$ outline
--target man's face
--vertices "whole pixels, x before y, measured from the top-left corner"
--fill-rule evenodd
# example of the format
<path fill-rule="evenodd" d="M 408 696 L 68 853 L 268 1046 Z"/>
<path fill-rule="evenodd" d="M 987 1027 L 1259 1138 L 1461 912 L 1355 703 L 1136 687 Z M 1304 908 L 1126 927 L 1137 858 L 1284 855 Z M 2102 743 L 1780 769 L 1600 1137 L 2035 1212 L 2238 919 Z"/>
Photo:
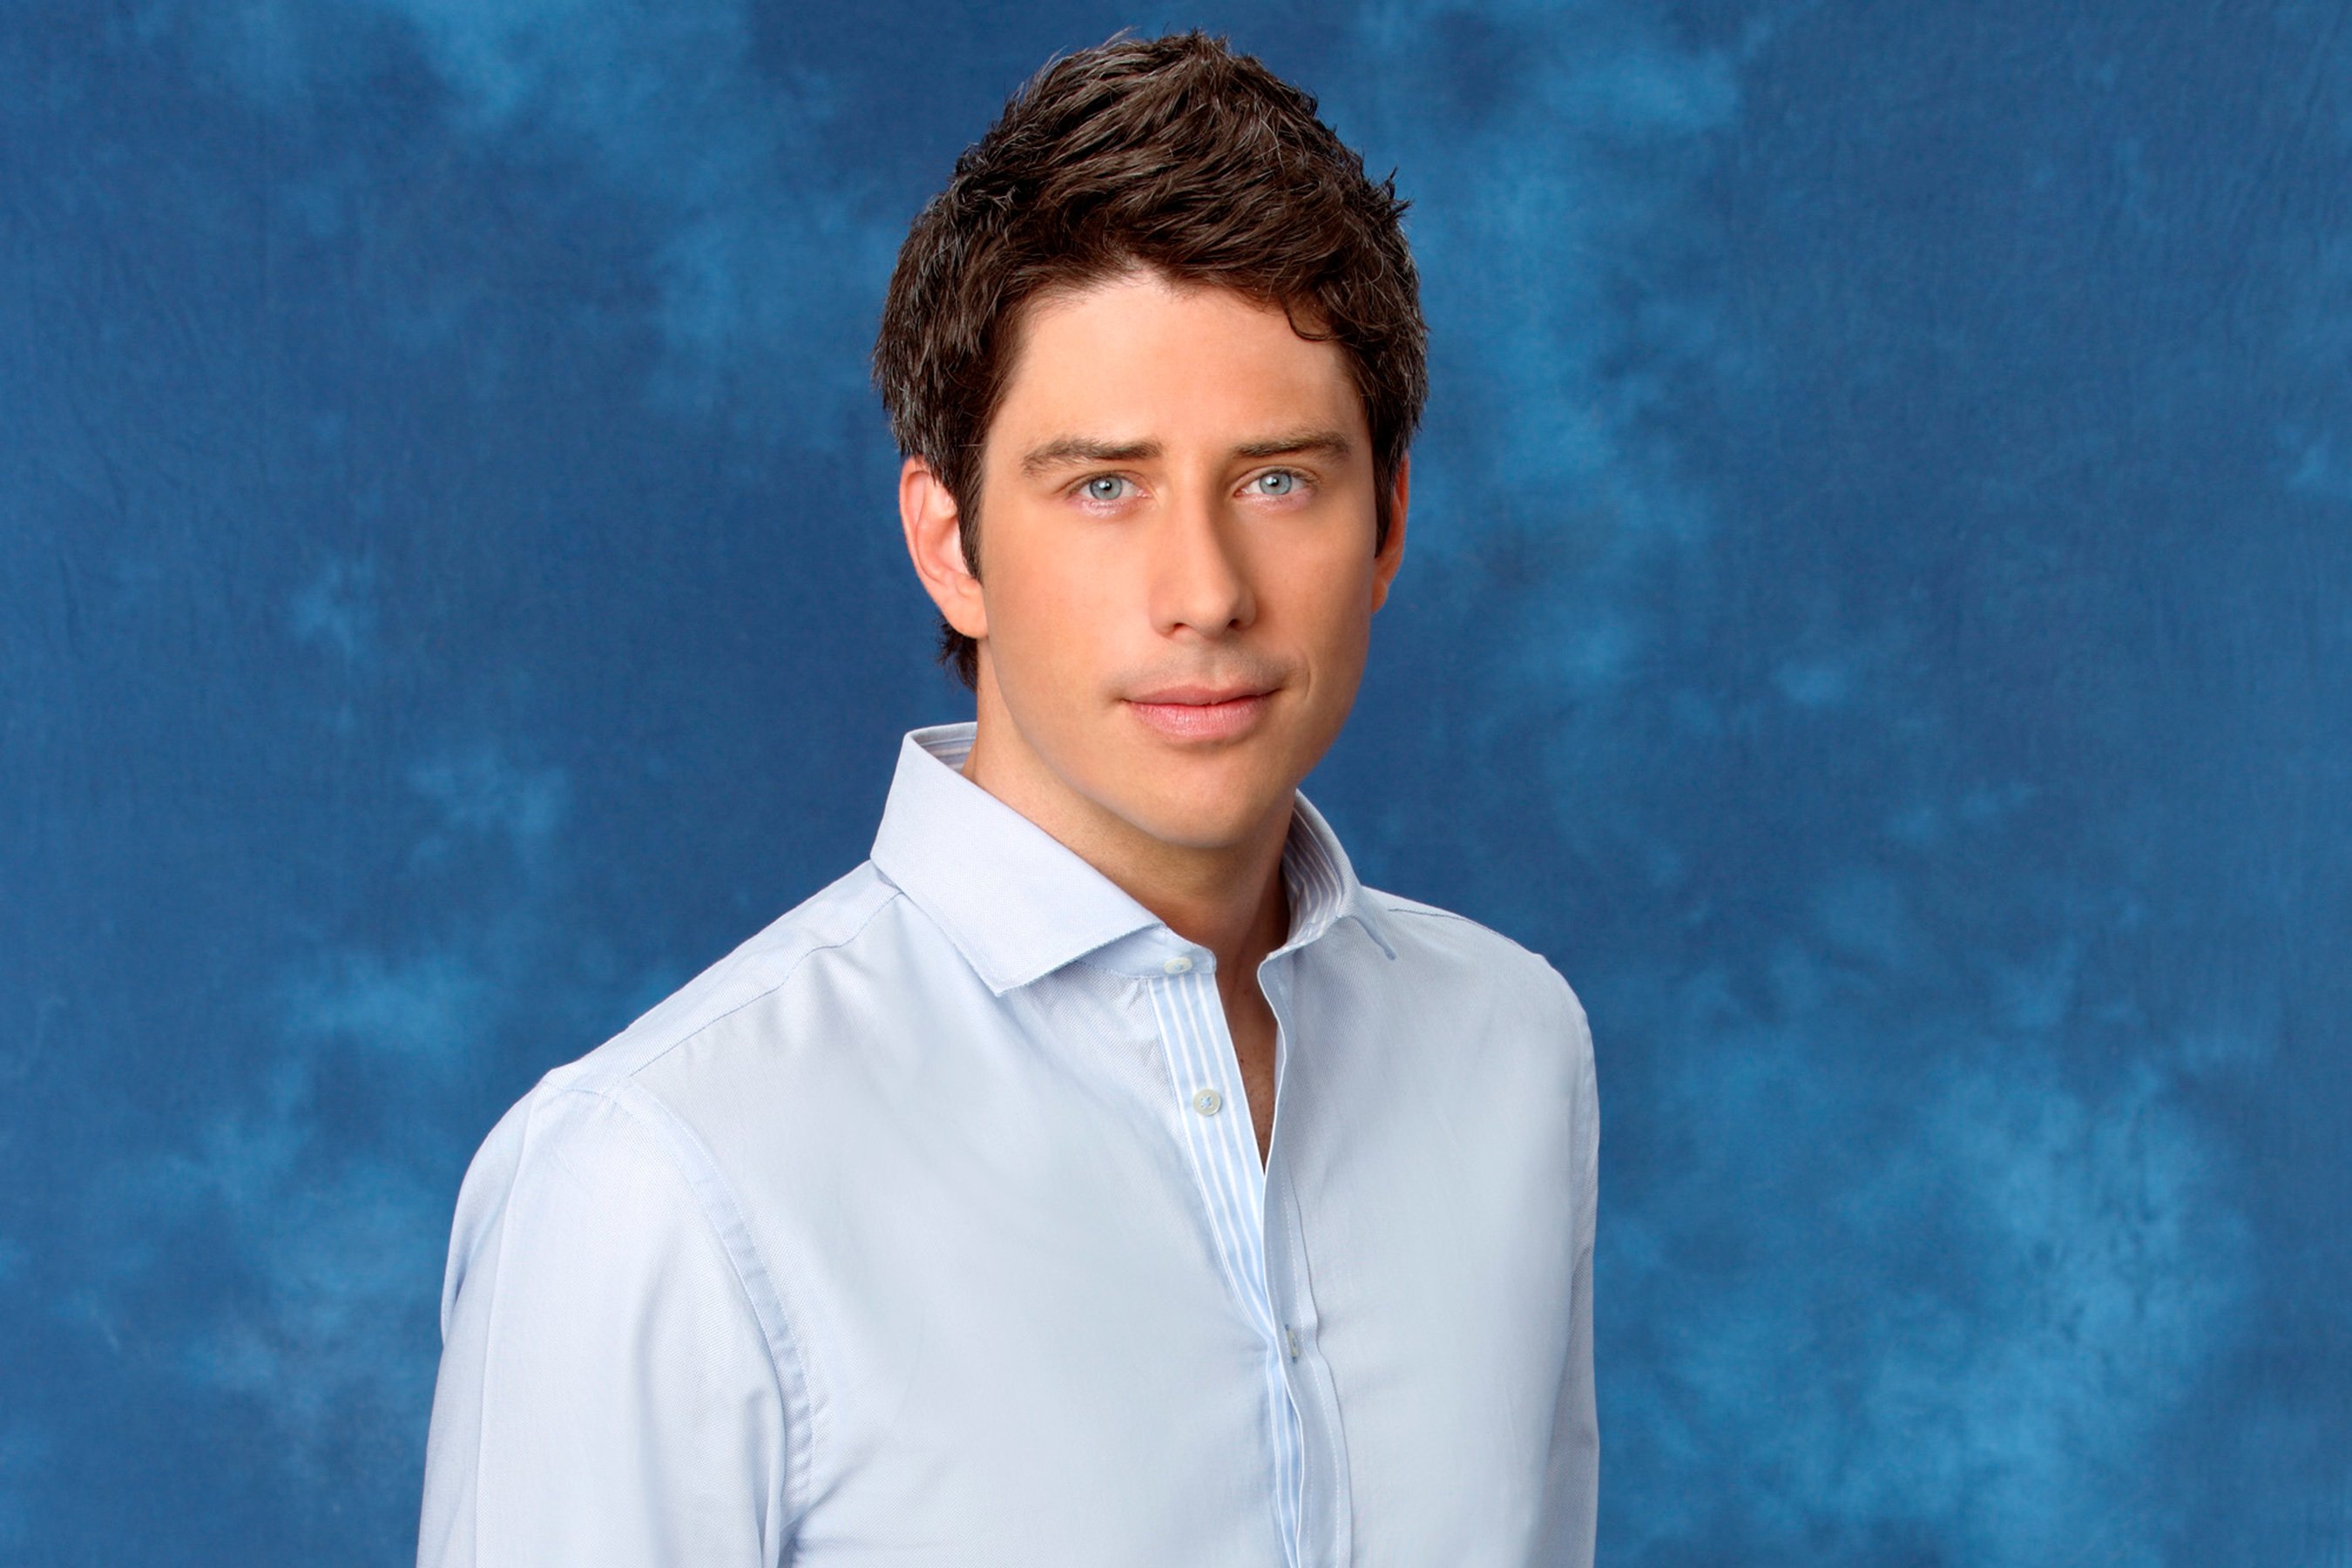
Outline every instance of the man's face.
<path fill-rule="evenodd" d="M 980 644 L 980 703 L 987 763 L 1034 816 L 1087 837 L 1129 828 L 1167 845 L 1208 850 L 1239 845 L 1288 808 L 1292 792 L 1336 737 L 1359 687 L 1372 616 L 1401 560 L 1405 495 L 1400 474 L 1387 546 L 1375 555 L 1375 472 L 1363 406 L 1339 348 L 1299 337 L 1282 312 L 1217 288 L 1181 285 L 1141 271 L 1033 303 L 980 463 L 979 581 L 942 610 Z"/>

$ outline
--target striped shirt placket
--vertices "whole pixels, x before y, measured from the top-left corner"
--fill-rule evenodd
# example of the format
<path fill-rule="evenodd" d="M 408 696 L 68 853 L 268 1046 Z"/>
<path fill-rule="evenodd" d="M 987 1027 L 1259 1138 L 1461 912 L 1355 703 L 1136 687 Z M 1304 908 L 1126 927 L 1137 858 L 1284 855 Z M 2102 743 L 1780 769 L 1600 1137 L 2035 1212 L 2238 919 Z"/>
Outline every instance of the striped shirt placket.
<path fill-rule="evenodd" d="M 1271 1444 L 1276 1461 L 1275 1511 L 1286 1562 L 1294 1568 L 1299 1563 L 1298 1517 L 1303 1473 L 1303 1441 L 1283 1365 L 1283 1350 L 1266 1282 L 1264 1248 L 1265 1183 L 1247 1102 L 1212 973 L 1190 966 L 1147 984 L 1164 1042 L 1198 1187 L 1229 1286 L 1265 1347 L 1264 1365 Z"/>

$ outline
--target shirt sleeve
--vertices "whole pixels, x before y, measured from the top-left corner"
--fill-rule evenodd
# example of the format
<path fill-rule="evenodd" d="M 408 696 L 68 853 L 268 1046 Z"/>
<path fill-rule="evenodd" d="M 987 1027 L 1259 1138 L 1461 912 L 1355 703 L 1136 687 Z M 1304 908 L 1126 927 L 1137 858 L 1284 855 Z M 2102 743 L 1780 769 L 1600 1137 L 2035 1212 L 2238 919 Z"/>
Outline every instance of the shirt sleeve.
<path fill-rule="evenodd" d="M 1599 1479 L 1599 1440 L 1593 1362 L 1592 1267 L 1597 1219 L 1599 1110 L 1591 1038 L 1585 1012 L 1570 993 L 1570 1049 L 1578 1055 L 1570 1126 L 1581 1181 L 1574 1209 L 1576 1249 L 1571 1285 L 1570 1330 L 1565 1373 L 1555 1414 L 1546 1491 L 1549 1510 L 1539 1562 L 1560 1568 L 1590 1568 L 1594 1560 Z"/>
<path fill-rule="evenodd" d="M 662 1132 L 612 1093 L 542 1088 L 508 1114 L 478 1153 L 459 1194 L 443 1303 L 443 1347 L 427 1445 L 419 1568 L 646 1568 L 656 1563 L 746 1568 L 782 1562 L 786 1416 L 773 1358 L 734 1261 Z"/>

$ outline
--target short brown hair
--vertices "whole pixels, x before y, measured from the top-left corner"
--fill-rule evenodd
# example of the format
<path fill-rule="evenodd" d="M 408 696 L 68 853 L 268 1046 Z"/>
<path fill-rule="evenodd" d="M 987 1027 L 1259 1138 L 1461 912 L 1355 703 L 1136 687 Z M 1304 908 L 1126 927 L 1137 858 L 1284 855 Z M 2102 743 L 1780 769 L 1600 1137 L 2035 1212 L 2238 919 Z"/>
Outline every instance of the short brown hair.
<path fill-rule="evenodd" d="M 1391 486 L 1426 399 L 1425 331 L 1392 174 L 1378 184 L 1318 115 L 1315 100 L 1218 39 L 1196 31 L 1153 39 L 1119 38 L 1052 61 L 1016 93 L 988 133 L 959 158 L 949 184 L 918 216 L 896 261 L 874 353 L 874 375 L 902 455 L 922 458 L 958 502 L 966 564 L 979 574 L 977 489 L 982 445 L 1003 393 L 1021 310 L 1042 291 L 1074 289 L 1144 266 L 1181 281 L 1213 284 L 1284 309 L 1302 335 L 1341 346 L 1365 405 L 1378 482 L 1376 548 L 1387 539 Z M 943 622 L 940 654 L 970 687 L 976 684 L 977 647 Z"/>

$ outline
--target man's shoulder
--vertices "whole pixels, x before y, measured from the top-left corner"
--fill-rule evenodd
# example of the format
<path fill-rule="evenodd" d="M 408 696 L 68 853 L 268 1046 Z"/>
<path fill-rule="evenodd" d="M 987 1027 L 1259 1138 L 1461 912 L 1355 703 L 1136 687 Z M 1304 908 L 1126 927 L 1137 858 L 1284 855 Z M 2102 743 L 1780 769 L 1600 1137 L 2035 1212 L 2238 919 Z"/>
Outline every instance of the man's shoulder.
<path fill-rule="evenodd" d="M 470 1161 L 457 1205 L 443 1306 L 445 1334 L 461 1286 L 477 1258 L 503 1226 L 515 1194 L 528 1190 L 534 1230 L 561 1235 L 568 1216 L 595 1215 L 597 1226 L 643 1238 L 671 1227 L 646 1215 L 701 1212 L 723 1246 L 736 1247 L 737 1226 L 693 1117 L 646 1080 L 648 1071 L 683 1044 L 723 1031 L 725 1022 L 789 991 L 833 955 L 845 951 L 902 895 L 866 861 L 768 924 L 594 1049 L 544 1074 L 494 1125 Z M 657 1248 L 637 1255 L 657 1259 Z"/>
<path fill-rule="evenodd" d="M 1384 932 L 1405 969 L 1403 978 L 1417 988 L 1473 990 L 1489 997 L 1500 993 L 1519 1003 L 1542 1009 L 1564 1007 L 1576 1028 L 1586 1026 L 1583 1008 L 1572 987 L 1546 956 L 1466 915 L 1386 890 L 1365 887 L 1361 894 L 1382 916 Z"/>
<path fill-rule="evenodd" d="M 822 970 L 829 957 L 852 947 L 877 917 L 904 895 L 867 860 L 782 915 L 660 1001 L 615 1036 L 585 1055 L 548 1073 L 535 1092 L 547 1095 L 570 1090 L 605 1091 L 639 1076 L 679 1045 L 702 1035 L 727 1019 L 806 980 L 812 970 Z"/>
<path fill-rule="evenodd" d="M 1591 1163 L 1598 1136 L 1595 1052 L 1590 1020 L 1576 991 L 1546 956 L 1463 914 L 1367 887 L 1363 895 L 1377 911 L 1397 962 L 1391 966 L 1399 990 L 1384 1000 L 1399 1015 L 1431 1027 L 1450 1047 L 1475 1038 L 1500 1050 L 1505 1059 L 1533 1065 L 1534 1077 L 1514 1077 L 1515 1093 L 1525 1092 L 1528 1084 L 1547 1081 L 1560 1087 L 1577 1108 L 1571 1128 Z"/>

